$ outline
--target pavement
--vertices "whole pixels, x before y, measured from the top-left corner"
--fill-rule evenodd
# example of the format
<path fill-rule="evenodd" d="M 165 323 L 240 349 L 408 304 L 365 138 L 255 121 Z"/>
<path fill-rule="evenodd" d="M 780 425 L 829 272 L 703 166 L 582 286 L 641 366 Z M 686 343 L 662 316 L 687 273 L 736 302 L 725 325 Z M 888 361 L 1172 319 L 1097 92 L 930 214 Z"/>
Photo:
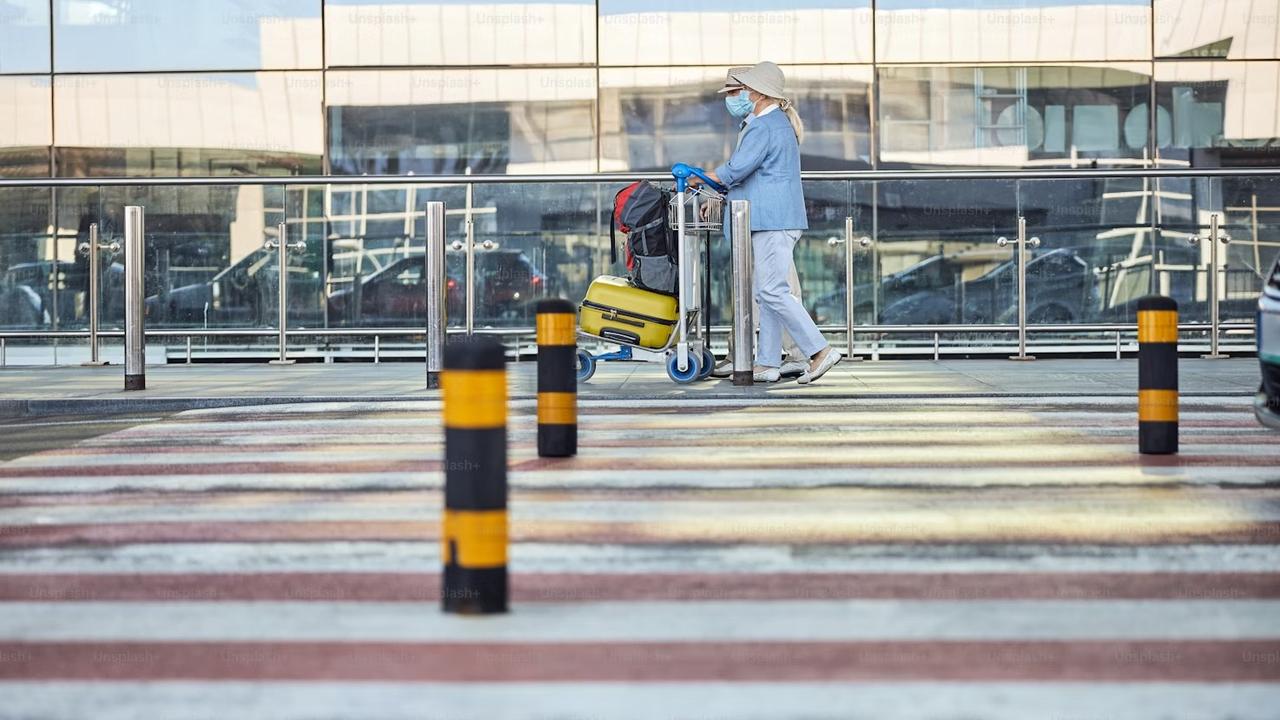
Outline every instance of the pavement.
<path fill-rule="evenodd" d="M 581 454 L 568 460 L 538 459 L 533 402 L 513 400 L 510 425 L 512 613 L 491 618 L 460 618 L 439 612 L 442 445 L 438 400 L 320 402 L 122 415 L 17 416 L 0 421 L 9 452 L 0 472 L 0 717 L 30 719 L 311 719 L 614 719 L 1069 719 L 1273 719 L 1280 704 L 1280 436 L 1254 424 L 1244 393 L 1183 398 L 1179 456 L 1138 456 L 1133 401 L 1117 387 L 1113 396 L 930 398 L 918 387 L 914 397 L 768 397 L 581 398 Z M 1028 383 L 1027 365 L 900 366 L 864 364 L 844 381 L 892 390 L 891 378 L 954 377 L 954 390 Z M 1215 363 L 1202 373 L 1220 379 L 1232 365 Z"/>
<path fill-rule="evenodd" d="M 123 412 L 245 406 L 284 402 L 341 402 L 437 399 L 438 392 L 426 390 L 425 367 L 422 363 L 320 363 L 277 366 L 262 364 L 224 364 L 156 365 L 147 367 L 147 391 L 124 393 L 121 367 L 39 366 L 12 366 L 0 369 L 0 415 L 59 412 Z M 583 399 L 726 399 L 996 397 L 1137 396 L 1137 360 L 1048 359 L 1029 362 L 978 360 L 844 362 L 814 385 L 802 386 L 792 381 L 746 388 L 734 387 L 729 380 L 710 380 L 682 386 L 672 383 L 658 363 L 626 362 L 601 363 L 592 379 L 578 388 Z M 1218 360 L 1182 359 L 1179 367 L 1182 395 L 1254 395 L 1259 383 L 1258 363 L 1249 357 Z M 510 397 L 527 400 L 536 396 L 536 362 L 509 363 Z"/>
<path fill-rule="evenodd" d="M 442 437 L 439 400 L 418 387 L 420 366 L 156 367 L 148 373 L 159 398 L 181 385 L 260 398 L 268 381 L 273 404 L 182 410 L 141 404 L 128 413 L 51 413 L 0 417 L 0 718 L 344 719 L 349 718 L 856 718 L 929 720 L 1275 719 L 1280 705 L 1280 435 L 1258 426 L 1249 410 L 1253 363 L 1184 361 L 1179 455 L 1138 455 L 1132 361 L 861 363 L 814 387 L 737 388 L 711 383 L 676 389 L 650 366 L 619 366 L 582 387 L 579 456 L 555 461 L 536 457 L 534 401 L 519 396 L 509 405 L 512 613 L 483 619 L 439 612 Z M 7 369 L 44 395 L 93 403 L 119 396 L 99 369 Z M 316 401 L 321 391 L 366 392 L 356 376 L 385 381 L 379 401 Z M 513 366 L 512 385 L 527 396 L 529 366 Z M 24 398 L 12 377 L 4 379 L 4 398 Z"/>

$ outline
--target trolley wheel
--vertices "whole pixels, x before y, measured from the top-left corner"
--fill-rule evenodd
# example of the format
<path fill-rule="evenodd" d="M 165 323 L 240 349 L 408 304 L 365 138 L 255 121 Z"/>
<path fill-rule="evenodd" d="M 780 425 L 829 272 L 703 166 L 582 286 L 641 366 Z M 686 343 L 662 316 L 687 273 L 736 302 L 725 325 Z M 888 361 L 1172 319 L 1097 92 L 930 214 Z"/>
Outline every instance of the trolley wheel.
<path fill-rule="evenodd" d="M 698 379 L 701 371 L 701 365 L 700 358 L 695 354 L 688 355 L 688 367 L 684 372 L 680 371 L 678 354 L 674 352 L 669 357 L 667 361 L 667 371 L 670 378 L 675 382 L 679 384 L 688 384 Z"/>
<path fill-rule="evenodd" d="M 577 349 L 576 377 L 578 382 L 586 382 L 593 376 L 596 369 L 597 362 L 593 356 L 587 351 L 583 349 Z"/>
<path fill-rule="evenodd" d="M 713 352 L 709 348 L 703 347 L 701 357 L 701 365 L 699 376 L 699 380 L 709 378 L 715 367 L 716 359 Z"/>

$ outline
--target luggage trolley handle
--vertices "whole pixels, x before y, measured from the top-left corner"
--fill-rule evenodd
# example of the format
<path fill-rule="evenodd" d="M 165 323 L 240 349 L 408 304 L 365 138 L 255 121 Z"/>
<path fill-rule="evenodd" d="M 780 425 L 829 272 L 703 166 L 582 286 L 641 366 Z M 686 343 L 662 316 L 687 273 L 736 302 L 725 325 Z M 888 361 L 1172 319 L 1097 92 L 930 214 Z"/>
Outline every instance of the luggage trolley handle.
<path fill-rule="evenodd" d="M 682 193 L 686 190 L 690 177 L 697 177 L 714 190 L 722 194 L 728 191 L 727 187 L 709 177 L 705 170 L 682 163 L 677 163 L 672 167 L 671 172 L 676 181 L 677 191 Z"/>

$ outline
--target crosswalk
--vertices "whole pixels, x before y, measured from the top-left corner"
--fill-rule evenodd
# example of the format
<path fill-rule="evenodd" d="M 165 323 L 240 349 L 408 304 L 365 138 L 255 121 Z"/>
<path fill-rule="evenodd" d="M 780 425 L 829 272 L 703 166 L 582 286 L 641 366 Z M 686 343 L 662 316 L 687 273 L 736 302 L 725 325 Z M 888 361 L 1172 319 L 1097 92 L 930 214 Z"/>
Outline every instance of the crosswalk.
<path fill-rule="evenodd" d="M 1139 457 L 1133 400 L 1081 397 L 1056 400 L 972 398 L 922 400 L 583 400 L 579 458 L 538 459 L 532 403 L 515 401 L 510 428 L 512 614 L 463 619 L 438 612 L 442 436 L 436 402 L 318 404 L 185 411 L 0 463 L 0 718 L 1019 718 L 1277 718 L 1280 705 L 1280 437 L 1255 426 L 1243 397 L 1186 399 L 1182 408 L 1182 453 L 1171 457 Z"/>

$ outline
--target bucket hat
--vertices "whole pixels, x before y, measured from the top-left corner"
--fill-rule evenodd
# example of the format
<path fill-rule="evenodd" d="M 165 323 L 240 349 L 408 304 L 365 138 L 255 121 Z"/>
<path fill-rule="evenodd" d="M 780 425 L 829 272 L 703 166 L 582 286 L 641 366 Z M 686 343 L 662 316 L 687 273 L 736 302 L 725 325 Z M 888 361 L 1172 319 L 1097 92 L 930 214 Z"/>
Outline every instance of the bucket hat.
<path fill-rule="evenodd" d="M 764 61 L 748 68 L 734 68 L 729 71 L 729 77 L 726 82 L 730 79 L 759 93 L 768 97 L 783 99 L 787 99 L 785 92 L 785 77 L 782 71 L 774 62 Z M 728 86 L 719 92 L 726 92 L 733 86 Z"/>

